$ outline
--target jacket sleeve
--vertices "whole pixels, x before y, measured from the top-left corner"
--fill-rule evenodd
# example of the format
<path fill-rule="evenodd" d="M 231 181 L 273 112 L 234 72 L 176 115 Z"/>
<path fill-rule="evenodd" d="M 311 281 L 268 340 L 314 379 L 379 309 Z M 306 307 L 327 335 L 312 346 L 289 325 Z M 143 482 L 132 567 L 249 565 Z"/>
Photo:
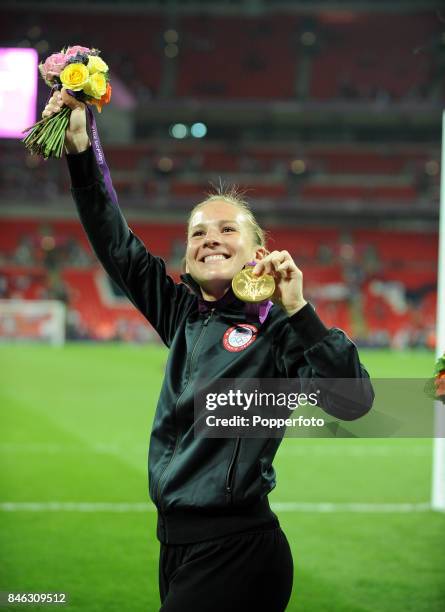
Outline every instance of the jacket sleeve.
<path fill-rule="evenodd" d="M 287 378 L 297 377 L 310 382 L 311 389 L 304 389 L 310 392 L 316 388 L 320 389 L 319 403 L 326 412 L 337 418 L 344 420 L 354 420 L 364 415 L 372 408 L 374 393 L 368 372 L 361 363 L 356 346 L 341 329 L 327 329 L 316 313 L 312 305 L 308 304 L 298 312 L 289 318 L 277 343 L 276 353 L 280 369 Z"/>
<path fill-rule="evenodd" d="M 83 153 L 66 155 L 72 183 L 72 192 L 82 224 L 94 251 L 107 273 L 122 290 L 136 307 L 150 322 L 159 334 L 164 343 L 169 347 L 181 319 L 192 305 L 194 298 L 185 286 L 176 284 L 167 274 L 163 260 L 150 254 L 143 243 L 129 228 L 118 206 L 113 203 L 108 192 L 102 175 L 97 166 L 92 147 Z"/>

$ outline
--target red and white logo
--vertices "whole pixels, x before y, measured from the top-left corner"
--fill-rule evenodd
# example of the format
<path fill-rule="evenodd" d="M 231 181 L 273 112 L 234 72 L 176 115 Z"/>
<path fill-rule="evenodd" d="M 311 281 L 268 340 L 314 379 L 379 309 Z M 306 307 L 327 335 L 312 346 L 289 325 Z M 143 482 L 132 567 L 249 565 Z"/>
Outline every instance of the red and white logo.
<path fill-rule="evenodd" d="M 223 338 L 223 345 L 225 349 L 231 352 L 238 352 L 244 350 L 253 343 L 257 336 L 257 328 L 252 325 L 243 323 L 229 328 L 225 331 Z"/>

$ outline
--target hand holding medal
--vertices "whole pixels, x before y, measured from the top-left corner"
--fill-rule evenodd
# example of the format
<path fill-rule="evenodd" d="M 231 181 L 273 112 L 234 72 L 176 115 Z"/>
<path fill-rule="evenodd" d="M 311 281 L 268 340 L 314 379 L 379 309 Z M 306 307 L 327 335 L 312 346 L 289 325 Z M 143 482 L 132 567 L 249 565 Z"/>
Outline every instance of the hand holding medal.
<path fill-rule="evenodd" d="M 268 299 L 272 297 L 275 291 L 275 282 L 273 277 L 269 274 L 265 274 L 261 276 L 257 276 L 253 274 L 255 262 L 247 264 L 250 267 L 246 267 L 236 274 L 232 281 L 232 289 L 237 298 L 246 302 L 260 302 Z"/>
<path fill-rule="evenodd" d="M 307 304 L 303 296 L 303 276 L 301 270 L 297 267 L 290 254 L 286 251 L 273 251 L 262 259 L 253 267 L 245 268 L 236 275 L 232 282 L 232 287 L 236 296 L 246 302 L 259 302 L 270 298 L 284 309 L 290 317 Z"/>

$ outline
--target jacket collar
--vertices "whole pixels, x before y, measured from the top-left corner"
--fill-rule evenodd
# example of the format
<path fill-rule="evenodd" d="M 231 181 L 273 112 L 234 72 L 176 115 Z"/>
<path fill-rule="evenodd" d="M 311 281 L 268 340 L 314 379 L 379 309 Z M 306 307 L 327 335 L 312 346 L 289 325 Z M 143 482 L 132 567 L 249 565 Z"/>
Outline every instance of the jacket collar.
<path fill-rule="evenodd" d="M 257 303 L 247 303 L 240 300 L 235 296 L 231 287 L 229 289 L 223 297 L 215 301 L 208 301 L 203 299 L 199 284 L 193 279 L 191 275 L 187 273 L 180 276 L 181 279 L 198 298 L 198 309 L 200 313 L 205 313 L 215 309 L 222 313 L 239 315 L 244 314 L 246 320 L 251 320 L 263 324 L 267 317 L 274 303 L 269 300 Z"/>

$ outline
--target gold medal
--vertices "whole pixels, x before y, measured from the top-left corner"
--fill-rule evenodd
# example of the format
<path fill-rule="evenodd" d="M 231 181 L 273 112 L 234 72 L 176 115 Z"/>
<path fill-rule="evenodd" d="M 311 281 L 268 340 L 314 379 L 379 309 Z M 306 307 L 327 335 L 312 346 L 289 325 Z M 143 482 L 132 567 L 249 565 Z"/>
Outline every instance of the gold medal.
<path fill-rule="evenodd" d="M 238 272 L 232 280 L 232 289 L 237 298 L 246 302 L 260 302 L 268 299 L 274 294 L 275 288 L 275 282 L 273 277 L 269 274 L 265 274 L 258 276 L 253 276 L 253 271 L 254 267 L 247 267 Z"/>

